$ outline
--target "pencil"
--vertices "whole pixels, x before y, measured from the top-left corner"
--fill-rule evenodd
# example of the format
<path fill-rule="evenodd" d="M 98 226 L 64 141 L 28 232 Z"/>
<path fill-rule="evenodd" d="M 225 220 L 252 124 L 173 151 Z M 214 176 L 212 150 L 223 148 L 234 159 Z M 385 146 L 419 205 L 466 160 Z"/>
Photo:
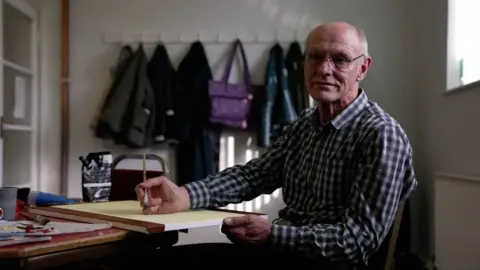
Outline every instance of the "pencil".
<path fill-rule="evenodd" d="M 147 180 L 146 171 L 146 156 L 144 153 L 143 158 L 143 181 L 145 182 Z M 144 207 L 148 207 L 148 191 L 149 190 L 145 189 L 143 200 Z"/>
<path fill-rule="evenodd" d="M 30 213 L 23 212 L 19 212 L 19 214 L 28 219 L 32 221 L 34 221 L 44 226 L 45 225 L 50 221 L 48 218 L 43 216 Z"/>

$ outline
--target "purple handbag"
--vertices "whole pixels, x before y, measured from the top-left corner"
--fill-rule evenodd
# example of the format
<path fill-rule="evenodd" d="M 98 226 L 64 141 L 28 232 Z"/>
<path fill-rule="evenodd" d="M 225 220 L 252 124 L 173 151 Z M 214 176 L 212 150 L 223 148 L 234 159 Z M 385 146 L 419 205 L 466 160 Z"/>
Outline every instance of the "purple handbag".
<path fill-rule="evenodd" d="M 211 107 L 210 122 L 216 124 L 226 127 L 238 129 L 247 129 L 248 125 L 248 119 L 252 105 L 253 93 L 250 73 L 247 62 L 243 46 L 240 40 L 235 40 L 233 49 L 230 55 L 221 81 L 217 81 L 213 80 L 209 81 L 209 94 L 211 102 Z M 240 47 L 244 69 L 244 84 L 239 83 L 235 84 L 228 82 L 229 77 L 237 47 Z"/>

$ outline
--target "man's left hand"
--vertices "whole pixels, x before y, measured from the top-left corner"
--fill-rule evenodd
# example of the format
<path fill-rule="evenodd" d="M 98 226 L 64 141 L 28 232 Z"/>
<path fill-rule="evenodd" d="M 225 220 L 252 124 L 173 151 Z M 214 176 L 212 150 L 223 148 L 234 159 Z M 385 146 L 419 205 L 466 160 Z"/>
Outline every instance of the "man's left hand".
<path fill-rule="evenodd" d="M 233 242 L 241 242 L 259 245 L 265 243 L 271 234 L 272 228 L 272 223 L 264 218 L 254 215 L 247 215 L 245 216 L 228 218 L 224 220 L 224 224 L 222 226 L 222 232 Z"/>

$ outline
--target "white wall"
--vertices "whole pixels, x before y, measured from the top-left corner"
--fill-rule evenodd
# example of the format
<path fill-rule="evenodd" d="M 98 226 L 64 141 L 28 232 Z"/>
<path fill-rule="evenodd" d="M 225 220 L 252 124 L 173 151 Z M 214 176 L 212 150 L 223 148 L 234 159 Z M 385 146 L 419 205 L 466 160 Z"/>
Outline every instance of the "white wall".
<path fill-rule="evenodd" d="M 478 205 L 479 201 L 478 196 L 480 192 L 480 178 L 452 174 L 437 173 L 434 178 L 435 204 L 435 236 L 436 264 L 439 270 L 445 269 L 466 270 L 475 270 L 479 268 L 480 264 L 480 252 L 477 245 L 480 241 L 480 233 L 477 232 L 480 225 L 480 215 L 478 211 Z"/>
<path fill-rule="evenodd" d="M 416 43 L 422 59 L 419 64 L 418 68 L 422 75 L 421 86 L 422 91 L 418 93 L 418 97 L 422 102 L 422 109 L 424 116 L 424 124 L 421 130 L 425 144 L 426 161 L 430 171 L 428 178 L 431 192 L 427 199 L 435 198 L 435 209 L 429 213 L 436 213 L 430 217 L 436 226 L 426 227 L 422 233 L 434 234 L 432 245 L 434 245 L 439 269 L 478 269 L 478 260 L 480 253 L 476 245 L 471 243 L 479 236 L 478 225 L 480 218 L 476 207 L 480 202 L 478 183 L 465 181 L 456 177 L 433 177 L 434 172 L 452 175 L 458 175 L 468 178 L 474 178 L 480 174 L 479 158 L 480 146 L 480 127 L 477 123 L 480 110 L 478 103 L 480 99 L 480 90 L 478 86 L 445 94 L 447 81 L 445 75 L 447 71 L 447 42 L 448 0 L 418 1 L 417 12 L 423 16 L 418 16 L 418 33 Z"/>
<path fill-rule="evenodd" d="M 126 152 L 126 149 L 114 149 L 94 137 L 88 127 L 95 107 L 107 81 L 108 69 L 115 59 L 118 48 L 102 41 L 104 33 L 153 31 L 157 32 L 166 31 L 174 33 L 195 33 L 199 31 L 253 34 L 260 31 L 270 34 L 277 30 L 288 34 L 294 25 L 304 29 L 323 21 L 346 20 L 365 28 L 370 44 L 370 51 L 374 59 L 372 68 L 364 84 L 368 95 L 400 121 L 412 141 L 416 154 L 417 171 L 421 184 L 427 182 L 428 178 L 422 132 L 424 125 L 420 95 L 423 77 L 419 68 L 421 55 L 414 40 L 420 30 L 417 24 L 423 15 L 417 8 L 417 1 L 383 1 L 367 0 L 361 1 L 339 0 L 335 1 L 317 0 L 290 1 L 282 0 L 259 1 L 255 0 L 236 1 L 230 0 L 204 0 L 200 1 L 170 0 L 157 1 L 151 0 L 134 1 L 124 0 L 83 1 L 71 1 L 71 52 L 70 56 L 71 80 L 70 144 L 68 194 L 72 196 L 80 196 L 80 167 L 77 157 L 91 151 L 110 149 L 115 153 Z M 50 68 L 44 74 L 44 87 L 50 100 L 42 100 L 42 116 L 45 129 L 43 134 L 50 136 L 48 142 L 57 142 L 48 144 L 51 150 L 44 149 L 43 153 L 49 162 L 42 166 L 42 186 L 49 191 L 58 191 L 59 167 L 53 168 L 48 164 L 59 164 L 59 94 L 58 65 L 59 50 L 58 29 L 58 2 L 43 0 L 41 5 L 35 1 L 43 13 L 43 63 Z M 246 48 L 250 65 L 256 82 L 263 80 L 266 57 L 270 45 L 260 44 L 246 44 Z M 226 51 L 228 44 L 209 44 L 205 47 L 217 79 L 221 72 L 220 56 Z M 426 202 L 412 209 L 415 223 L 413 230 L 416 236 L 419 231 L 427 232 Z M 235 163 L 243 163 L 245 159 L 245 142 L 248 136 L 235 137 Z M 176 65 L 189 45 L 169 45 L 168 49 Z M 416 248 L 428 253 L 428 232 L 413 238 Z M 189 236 L 188 241 L 212 239 L 218 233 L 211 231 L 207 238 L 203 233 Z M 173 155 L 164 149 L 155 150 L 172 162 Z M 418 201 L 426 197 L 423 184 L 414 199 Z M 277 198 L 270 210 L 273 214 L 281 204 L 281 198 Z"/>

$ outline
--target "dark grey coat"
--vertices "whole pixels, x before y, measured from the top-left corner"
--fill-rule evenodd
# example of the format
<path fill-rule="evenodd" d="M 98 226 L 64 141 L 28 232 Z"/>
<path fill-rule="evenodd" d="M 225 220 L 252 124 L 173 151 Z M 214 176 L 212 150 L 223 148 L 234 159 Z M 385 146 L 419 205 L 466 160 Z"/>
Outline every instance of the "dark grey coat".
<path fill-rule="evenodd" d="M 125 65 L 122 71 L 117 73 L 102 111 L 96 133 L 98 137 L 104 138 L 109 137 L 113 138 L 117 144 L 124 144 L 133 148 L 138 148 L 147 146 L 152 144 L 152 140 L 155 116 L 155 108 L 153 92 L 146 71 L 148 60 L 142 45 L 140 45 L 133 55 L 128 59 L 126 59 Z"/>

